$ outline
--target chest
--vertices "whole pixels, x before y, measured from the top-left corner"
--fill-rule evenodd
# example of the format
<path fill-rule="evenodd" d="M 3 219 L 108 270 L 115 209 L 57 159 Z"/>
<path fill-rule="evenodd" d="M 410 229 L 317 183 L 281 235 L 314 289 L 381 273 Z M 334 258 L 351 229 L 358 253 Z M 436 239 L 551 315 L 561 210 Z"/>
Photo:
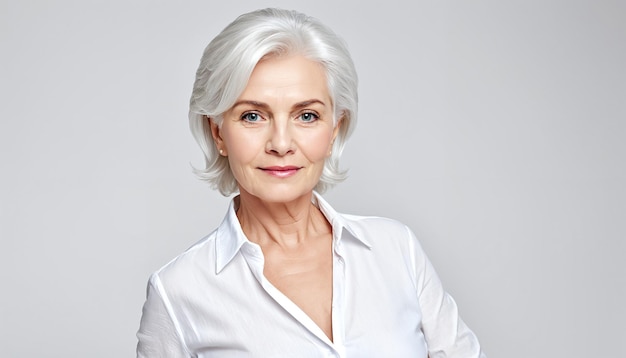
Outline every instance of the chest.
<path fill-rule="evenodd" d="M 306 314 L 323 332 L 332 342 L 332 308 L 333 286 L 333 256 L 331 248 L 331 238 L 327 237 L 323 244 L 316 247 L 301 250 L 290 255 L 275 253 L 266 256 L 263 272 L 265 277 L 268 281 Z"/>
<path fill-rule="evenodd" d="M 329 299 L 327 288 L 320 301 L 330 303 L 330 314 L 334 340 L 331 342 L 323 337 L 311 321 L 315 313 L 303 315 L 298 307 L 308 300 L 300 301 L 287 289 L 284 295 L 277 290 L 282 281 L 276 280 L 276 287 L 264 284 L 254 273 L 259 267 L 239 256 L 217 277 L 208 277 L 209 284 L 203 287 L 206 291 L 197 296 L 210 297 L 211 304 L 200 302 L 193 308 L 179 315 L 188 346 L 199 357 L 272 357 L 427 357 L 426 345 L 421 329 L 421 313 L 412 284 L 401 267 L 380 266 L 377 259 L 366 252 L 356 252 L 341 256 L 334 254 L 330 256 L 330 276 L 331 294 Z M 321 270 L 313 275 L 316 279 L 328 276 L 328 270 Z M 308 274 L 294 275 L 295 279 L 308 279 Z M 317 294 L 303 289 L 313 296 Z"/>

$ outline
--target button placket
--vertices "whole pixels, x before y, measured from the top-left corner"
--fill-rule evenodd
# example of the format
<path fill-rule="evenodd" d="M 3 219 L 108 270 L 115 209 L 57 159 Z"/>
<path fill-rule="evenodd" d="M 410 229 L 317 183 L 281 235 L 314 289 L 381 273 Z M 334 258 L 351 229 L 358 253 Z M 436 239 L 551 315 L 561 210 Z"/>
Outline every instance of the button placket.
<path fill-rule="evenodd" d="M 345 351 L 344 344 L 345 338 L 345 324 L 344 320 L 345 312 L 345 266 L 344 259 L 342 256 L 341 244 L 339 242 L 335 242 L 333 252 L 333 288 L 332 311 L 333 339 L 333 344 L 336 351 L 336 357 L 345 357 Z"/>

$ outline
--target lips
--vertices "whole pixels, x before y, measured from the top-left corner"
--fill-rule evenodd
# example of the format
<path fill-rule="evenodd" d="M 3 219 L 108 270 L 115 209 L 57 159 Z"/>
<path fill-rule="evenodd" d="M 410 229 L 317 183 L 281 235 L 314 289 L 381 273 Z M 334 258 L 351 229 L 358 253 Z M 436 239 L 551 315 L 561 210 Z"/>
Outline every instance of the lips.
<path fill-rule="evenodd" d="M 269 166 L 267 167 L 260 167 L 259 169 L 272 176 L 279 178 L 286 178 L 295 175 L 302 167 L 292 166 Z"/>

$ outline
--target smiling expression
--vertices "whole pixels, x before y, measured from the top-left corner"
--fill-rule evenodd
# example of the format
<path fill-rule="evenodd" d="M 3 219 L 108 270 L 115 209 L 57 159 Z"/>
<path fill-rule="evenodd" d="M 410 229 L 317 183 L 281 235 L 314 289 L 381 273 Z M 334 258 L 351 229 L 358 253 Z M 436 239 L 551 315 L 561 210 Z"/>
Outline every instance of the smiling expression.
<path fill-rule="evenodd" d="M 300 56 L 282 57 L 270 57 L 259 62 L 253 71 L 246 87 L 231 109 L 224 113 L 221 127 L 211 126 L 216 145 L 229 160 L 230 167 L 242 193 L 250 194 L 266 202 L 287 202 L 309 194 L 319 181 L 326 159 L 329 154 L 340 125 L 334 126 L 332 101 L 329 94 L 324 68 L 319 64 Z"/>

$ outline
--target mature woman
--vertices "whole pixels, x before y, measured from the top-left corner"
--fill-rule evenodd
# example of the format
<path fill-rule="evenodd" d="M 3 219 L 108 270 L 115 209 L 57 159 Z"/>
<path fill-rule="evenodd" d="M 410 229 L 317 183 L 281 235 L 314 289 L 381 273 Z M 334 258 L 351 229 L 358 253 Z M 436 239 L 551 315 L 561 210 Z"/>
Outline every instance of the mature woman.
<path fill-rule="evenodd" d="M 237 192 L 220 227 L 151 276 L 139 332 L 138 357 L 483 357 L 477 339 L 459 317 L 455 303 L 445 290 L 411 230 L 390 219 L 344 215 L 336 212 L 318 193 L 345 178 L 337 163 L 345 142 L 355 125 L 357 108 L 357 75 L 344 43 L 329 29 L 316 20 L 296 12 L 269 9 L 243 14 L 227 27 L 207 46 L 199 67 L 191 101 L 190 126 L 206 157 L 206 168 L 196 173 L 226 196 Z"/>

